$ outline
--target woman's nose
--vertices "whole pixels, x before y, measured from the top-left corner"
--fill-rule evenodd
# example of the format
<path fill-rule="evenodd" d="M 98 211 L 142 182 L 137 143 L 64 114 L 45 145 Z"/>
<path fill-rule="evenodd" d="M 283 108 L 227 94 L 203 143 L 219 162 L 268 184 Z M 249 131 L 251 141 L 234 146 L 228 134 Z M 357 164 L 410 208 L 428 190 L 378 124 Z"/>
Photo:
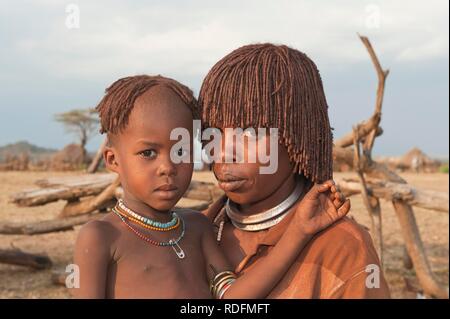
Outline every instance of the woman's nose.
<path fill-rule="evenodd" d="M 236 160 L 236 155 L 235 157 L 236 149 L 236 144 L 233 135 L 229 134 L 224 134 L 224 135 L 221 140 L 220 154 L 219 158 L 222 164 L 223 163 L 234 163 Z"/>

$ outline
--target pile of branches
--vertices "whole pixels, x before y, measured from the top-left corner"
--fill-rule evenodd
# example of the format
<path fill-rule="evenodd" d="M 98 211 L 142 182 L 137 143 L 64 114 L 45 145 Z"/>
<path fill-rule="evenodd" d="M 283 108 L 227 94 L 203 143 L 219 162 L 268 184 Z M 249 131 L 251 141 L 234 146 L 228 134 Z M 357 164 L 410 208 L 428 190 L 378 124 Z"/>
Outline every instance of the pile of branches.
<path fill-rule="evenodd" d="M 414 267 L 418 279 L 425 295 L 438 298 L 449 298 L 448 288 L 442 286 L 435 277 L 430 267 L 414 214 L 413 206 L 444 212 L 448 214 L 448 193 L 426 190 L 421 190 L 414 188 L 387 166 L 372 159 L 372 151 L 376 137 L 380 136 L 383 131 L 380 126 L 385 83 L 390 70 L 383 70 L 371 44 L 367 37 L 359 36 L 369 54 L 376 71 L 378 79 L 377 93 L 374 112 L 370 118 L 354 126 L 352 131 L 343 137 L 335 141 L 333 151 L 334 160 L 344 163 L 357 172 L 357 180 L 345 179 L 336 181 L 341 189 L 348 197 L 360 193 L 371 219 L 371 233 L 381 261 L 383 260 L 382 217 L 380 203 L 380 197 L 391 202 L 397 215 L 405 245 L 405 265 L 409 264 Z"/>

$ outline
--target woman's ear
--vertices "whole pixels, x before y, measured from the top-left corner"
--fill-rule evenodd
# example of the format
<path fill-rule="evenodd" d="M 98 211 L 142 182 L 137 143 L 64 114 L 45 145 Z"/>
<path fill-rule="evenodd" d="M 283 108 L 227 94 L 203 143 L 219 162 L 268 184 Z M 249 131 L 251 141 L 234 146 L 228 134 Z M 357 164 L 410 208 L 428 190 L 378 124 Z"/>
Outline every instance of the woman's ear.
<path fill-rule="evenodd" d="M 104 151 L 103 152 L 103 158 L 107 169 L 116 173 L 118 173 L 118 167 L 117 158 L 114 150 L 110 147 L 105 147 Z"/>

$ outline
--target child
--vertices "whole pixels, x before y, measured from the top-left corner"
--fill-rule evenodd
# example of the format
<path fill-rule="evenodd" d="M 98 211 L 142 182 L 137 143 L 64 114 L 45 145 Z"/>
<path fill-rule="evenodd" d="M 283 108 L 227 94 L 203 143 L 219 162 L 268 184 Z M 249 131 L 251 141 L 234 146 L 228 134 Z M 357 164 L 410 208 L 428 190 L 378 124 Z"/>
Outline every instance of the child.
<path fill-rule="evenodd" d="M 110 213 L 100 220 L 88 222 L 80 231 L 75 248 L 74 262 L 80 267 L 80 288 L 73 290 L 76 297 L 89 298 L 264 298 L 281 277 L 310 237 L 346 214 L 349 209 L 349 203 L 335 203 L 340 194 L 332 190 L 332 180 L 316 186 L 307 194 L 298 192 L 297 197 L 303 195 L 305 200 L 295 208 L 295 219 L 272 254 L 258 267 L 244 276 L 237 278 L 218 248 L 210 222 L 201 213 L 190 210 L 172 210 L 189 186 L 193 171 L 192 161 L 174 164 L 171 159 L 172 146 L 177 142 L 169 139 L 171 131 L 176 128 L 187 128 L 192 136 L 193 119 L 198 118 L 197 102 L 188 88 L 171 79 L 158 76 L 147 76 L 143 75 L 124 78 L 117 81 L 108 88 L 105 96 L 97 107 L 101 120 L 101 132 L 108 134 L 108 145 L 104 152 L 104 158 L 107 168 L 118 174 L 123 188 L 123 198 Z M 180 156 L 191 156 L 193 142 L 174 150 Z"/>

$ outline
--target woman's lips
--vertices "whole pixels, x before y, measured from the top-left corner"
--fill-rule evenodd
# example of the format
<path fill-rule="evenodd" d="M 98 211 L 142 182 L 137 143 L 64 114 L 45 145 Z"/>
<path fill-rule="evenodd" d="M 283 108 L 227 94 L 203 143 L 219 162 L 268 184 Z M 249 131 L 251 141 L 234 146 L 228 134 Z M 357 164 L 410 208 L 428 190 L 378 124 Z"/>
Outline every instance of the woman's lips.
<path fill-rule="evenodd" d="M 219 180 L 218 183 L 219 187 L 226 192 L 232 192 L 237 190 L 246 183 L 246 179 L 240 179 L 232 178 L 234 179 Z"/>

